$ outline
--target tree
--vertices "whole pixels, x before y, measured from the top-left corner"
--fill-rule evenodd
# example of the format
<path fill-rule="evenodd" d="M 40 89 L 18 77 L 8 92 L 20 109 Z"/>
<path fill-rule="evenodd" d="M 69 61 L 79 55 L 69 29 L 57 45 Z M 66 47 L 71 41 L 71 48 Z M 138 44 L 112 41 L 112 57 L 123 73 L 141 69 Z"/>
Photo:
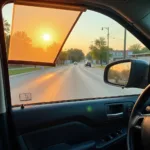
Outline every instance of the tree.
<path fill-rule="evenodd" d="M 148 53 L 150 53 L 150 50 L 146 47 L 141 48 L 143 47 L 139 44 L 134 44 L 130 46 L 129 49 L 129 50 L 133 51 L 133 54 Z"/>
<path fill-rule="evenodd" d="M 141 52 L 141 48 L 142 48 L 140 44 L 136 43 L 138 44 L 135 44 L 131 45 L 128 49 L 134 52 L 133 53 L 133 54 L 137 54 Z"/>
<path fill-rule="evenodd" d="M 79 62 L 84 59 L 84 54 L 82 50 L 76 48 L 72 48 L 66 51 L 62 51 L 59 55 L 58 59 L 57 60 L 58 63 L 64 64 L 65 60 L 69 60 L 73 62 L 77 61 L 78 62 Z"/>
<path fill-rule="evenodd" d="M 10 39 L 10 35 L 6 35 L 8 36 L 5 36 L 5 40 L 6 46 L 7 56 L 9 52 Z"/>
<path fill-rule="evenodd" d="M 18 41 L 19 42 L 29 45 L 31 45 L 32 41 L 31 38 L 29 38 L 27 34 L 25 33 L 27 32 L 22 31 L 18 31 L 14 33 L 12 38 Z"/>
<path fill-rule="evenodd" d="M 65 60 L 67 60 L 68 56 L 67 52 L 65 51 L 61 51 L 58 58 L 59 63 L 64 64 Z"/>
<path fill-rule="evenodd" d="M 33 53 L 34 53 L 32 49 L 32 41 L 24 31 L 18 31 L 14 33 L 11 38 L 11 51 L 13 51 L 13 53 L 11 55 L 12 58 L 16 58 L 15 57 L 19 58 L 23 58 L 27 60 L 28 60 L 30 56 L 31 58 L 33 57 Z"/>
<path fill-rule="evenodd" d="M 86 59 L 91 60 L 92 60 L 92 55 L 90 51 L 86 56 Z"/>
<path fill-rule="evenodd" d="M 99 61 L 99 59 L 102 66 L 102 62 L 107 62 L 108 63 L 107 57 L 109 57 L 108 54 L 108 53 L 110 49 L 110 47 L 109 49 L 106 45 L 106 42 L 104 37 L 101 37 L 97 39 L 93 42 L 95 43 L 89 46 L 91 47 L 89 47 L 91 51 L 92 58 L 98 61 Z"/>
<path fill-rule="evenodd" d="M 10 25 L 7 20 L 3 19 L 4 28 L 4 32 L 7 36 L 8 35 L 10 34 Z"/>
<path fill-rule="evenodd" d="M 4 29 L 4 35 L 5 37 L 6 49 L 8 55 L 9 46 L 10 40 L 10 25 L 7 20 L 3 19 Z"/>
<path fill-rule="evenodd" d="M 100 37 L 100 38 L 95 40 L 95 42 L 94 42 L 96 47 L 100 49 L 101 48 L 105 46 L 106 46 L 106 42 L 104 37 Z"/>
<path fill-rule="evenodd" d="M 77 48 L 72 48 L 67 51 L 68 55 L 68 59 L 72 61 L 72 62 L 77 61 L 78 62 L 84 59 L 84 54 L 82 50 Z"/>
<path fill-rule="evenodd" d="M 99 55 L 100 57 L 100 51 L 96 46 L 92 45 L 90 45 L 89 50 L 90 48 L 91 52 L 92 59 L 94 59 L 98 61 L 100 59 Z"/>
<path fill-rule="evenodd" d="M 150 51 L 147 47 L 143 47 L 141 50 L 142 53 L 150 53 Z"/>

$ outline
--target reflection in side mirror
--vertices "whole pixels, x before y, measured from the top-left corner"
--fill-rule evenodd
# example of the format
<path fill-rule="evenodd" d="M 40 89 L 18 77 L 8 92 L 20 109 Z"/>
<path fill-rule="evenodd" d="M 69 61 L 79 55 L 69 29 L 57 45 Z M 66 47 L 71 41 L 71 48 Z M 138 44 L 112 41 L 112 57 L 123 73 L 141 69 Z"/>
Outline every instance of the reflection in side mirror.
<path fill-rule="evenodd" d="M 150 78 L 150 66 L 148 62 L 142 60 L 136 59 L 124 59 L 126 60 L 121 60 L 114 62 L 113 62 L 109 64 L 105 67 L 104 76 L 104 82 L 108 84 L 110 84 L 116 86 L 125 87 L 144 88 L 149 84 Z"/>
<path fill-rule="evenodd" d="M 131 62 L 125 62 L 111 66 L 109 70 L 108 71 L 108 82 L 119 85 L 126 86 L 128 82 L 131 68 Z"/>

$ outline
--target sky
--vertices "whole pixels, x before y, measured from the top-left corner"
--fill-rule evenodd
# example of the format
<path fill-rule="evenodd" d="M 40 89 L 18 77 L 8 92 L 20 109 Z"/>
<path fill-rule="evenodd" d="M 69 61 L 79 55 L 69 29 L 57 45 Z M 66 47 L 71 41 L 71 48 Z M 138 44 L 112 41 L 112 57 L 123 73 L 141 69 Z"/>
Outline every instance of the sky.
<path fill-rule="evenodd" d="M 94 40 L 100 37 L 105 37 L 107 42 L 107 30 L 102 30 L 102 27 L 109 27 L 110 34 L 109 39 L 109 47 L 113 48 L 115 50 L 123 50 L 124 44 L 124 29 L 120 24 L 108 17 L 104 15 L 90 10 L 86 10 L 86 11 L 82 13 L 82 14 L 71 33 L 65 44 L 63 48 L 63 50 L 66 50 L 70 48 L 75 48 L 82 49 L 85 54 L 87 54 L 90 50 L 89 51 L 89 47 L 94 41 Z M 8 20 L 9 23 L 12 24 L 13 4 L 7 4 L 3 9 L 3 15 L 4 19 Z M 127 43 L 126 45 L 127 49 L 132 45 L 138 43 L 140 43 L 143 47 L 142 43 L 133 36 L 128 32 L 127 33 Z M 20 16 L 19 21 L 21 22 L 25 21 L 25 20 L 21 18 L 24 18 Z M 60 25 L 61 27 L 64 21 L 65 20 L 62 20 L 62 24 L 60 21 Z M 62 17 L 60 17 L 60 20 L 64 18 L 62 12 Z M 40 12 L 40 16 L 42 14 L 44 18 L 45 15 Z M 31 12 L 31 16 L 32 18 L 32 14 Z M 26 15 L 28 14 L 23 14 Z M 69 22 L 70 18 L 68 21 Z"/>
<path fill-rule="evenodd" d="M 80 13 L 80 11 L 75 11 L 62 9 L 39 7 L 29 6 L 19 5 L 15 5 L 14 9 L 13 21 L 12 25 L 13 27 L 11 31 L 12 36 L 11 37 L 9 51 L 9 60 L 18 60 L 29 61 L 31 60 L 37 62 L 42 62 L 53 63 L 67 35 Z M 64 16 L 62 17 L 59 16 Z"/>

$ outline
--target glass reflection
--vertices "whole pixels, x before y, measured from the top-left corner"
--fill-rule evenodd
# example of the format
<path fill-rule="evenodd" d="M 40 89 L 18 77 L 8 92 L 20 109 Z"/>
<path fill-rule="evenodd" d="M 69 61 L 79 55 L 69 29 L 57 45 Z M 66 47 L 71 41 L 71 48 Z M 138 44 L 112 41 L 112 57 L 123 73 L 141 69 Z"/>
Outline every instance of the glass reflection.
<path fill-rule="evenodd" d="M 131 62 L 124 62 L 126 63 L 122 63 L 114 65 L 111 67 L 110 68 L 108 74 L 108 80 L 109 82 L 114 84 L 123 85 L 125 86 L 128 82 L 129 77 L 131 68 Z"/>

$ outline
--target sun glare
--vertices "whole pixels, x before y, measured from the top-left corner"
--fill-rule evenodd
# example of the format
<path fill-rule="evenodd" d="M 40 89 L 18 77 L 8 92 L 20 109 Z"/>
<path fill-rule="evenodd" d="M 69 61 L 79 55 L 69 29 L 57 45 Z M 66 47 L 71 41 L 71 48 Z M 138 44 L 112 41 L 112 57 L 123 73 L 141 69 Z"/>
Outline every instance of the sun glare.
<path fill-rule="evenodd" d="M 44 41 L 50 41 L 51 39 L 51 35 L 46 33 L 45 35 L 44 33 L 42 37 Z"/>

